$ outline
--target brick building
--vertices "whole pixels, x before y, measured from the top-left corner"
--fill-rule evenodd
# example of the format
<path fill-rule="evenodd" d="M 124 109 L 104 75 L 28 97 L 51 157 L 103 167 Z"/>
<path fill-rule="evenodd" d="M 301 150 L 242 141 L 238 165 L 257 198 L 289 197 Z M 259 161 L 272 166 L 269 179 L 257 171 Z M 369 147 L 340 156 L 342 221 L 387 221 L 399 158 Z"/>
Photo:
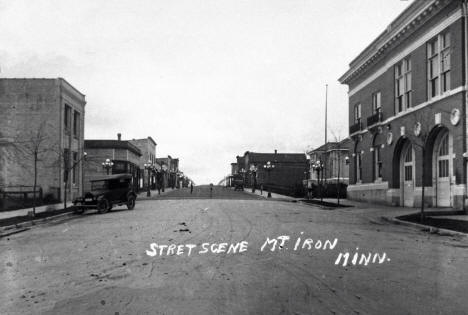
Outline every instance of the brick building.
<path fill-rule="evenodd" d="M 231 163 L 231 175 L 237 174 L 238 170 L 238 166 L 237 163 Z"/>
<path fill-rule="evenodd" d="M 3 191 L 31 190 L 34 184 L 34 164 L 36 159 L 37 171 L 37 185 L 40 189 L 43 198 L 50 200 L 63 200 L 65 195 L 65 186 L 67 186 L 67 199 L 72 199 L 83 192 L 83 172 L 82 163 L 84 134 L 85 96 L 65 80 L 61 78 L 55 79 L 0 79 L 0 186 Z M 34 158 L 34 151 L 37 151 L 37 159 Z"/>
<path fill-rule="evenodd" d="M 156 149 L 157 143 L 150 137 L 140 139 L 133 139 L 129 141 L 131 143 L 139 149 L 142 155 L 140 157 L 139 161 L 138 166 L 142 173 L 141 174 L 139 182 L 139 188 L 142 189 L 147 186 L 148 178 L 148 171 L 149 173 L 149 182 L 152 189 L 156 189 L 156 172 L 149 170 L 145 170 L 144 165 L 148 163 L 153 165 L 157 168 L 158 166 L 156 162 Z"/>
<path fill-rule="evenodd" d="M 350 63 L 349 69 L 338 81 L 349 86 L 349 116 L 351 144 L 350 184 L 347 196 L 354 199 L 404 206 L 420 206 L 423 183 L 425 194 L 424 202 L 429 206 L 464 208 L 467 188 L 466 160 L 467 144 L 467 78 L 468 74 L 467 33 L 467 1 L 454 1 L 440 0 L 426 1 L 416 0 L 406 9 L 366 48 Z"/>
<path fill-rule="evenodd" d="M 305 182 L 306 187 L 313 192 L 316 197 L 317 195 L 319 184 L 324 189 L 320 191 L 324 196 L 331 197 L 335 197 L 338 192 L 337 185 L 339 182 L 340 186 L 339 192 L 343 197 L 346 193 L 346 187 L 349 181 L 349 166 L 347 162 L 349 158 L 349 150 L 348 150 L 351 140 L 348 138 L 340 142 L 329 142 L 315 149 L 308 151 L 307 153 L 310 157 L 309 163 L 308 178 Z"/>
<path fill-rule="evenodd" d="M 303 181 L 308 168 L 307 160 L 304 153 L 278 153 L 275 149 L 275 153 L 260 153 L 246 151 L 243 157 L 237 156 L 237 163 L 238 173 L 243 173 L 245 185 L 248 187 L 264 185 L 264 189 L 270 188 L 272 192 L 291 195 L 303 195 L 302 181 Z M 274 167 L 269 173 L 264 167 L 269 161 Z"/>
<path fill-rule="evenodd" d="M 139 167 L 140 159 L 142 155 L 141 151 L 129 141 L 121 140 L 120 133 L 117 140 L 85 140 L 84 145 L 87 156 L 84 165 L 84 184 L 85 190 L 90 190 L 90 180 L 101 177 L 107 174 L 107 170 L 103 167 L 103 163 L 108 159 L 112 161 L 113 165 L 109 170 L 109 174 L 116 174 L 127 173 L 132 175 L 132 182 L 135 190 L 138 191 L 140 179 L 143 173 Z"/>
<path fill-rule="evenodd" d="M 179 159 L 177 158 L 172 158 L 169 154 L 167 157 L 163 158 L 157 158 L 156 161 L 160 166 L 163 171 L 162 173 L 163 179 L 163 183 L 164 187 L 168 187 L 175 188 L 177 184 L 177 175 L 179 172 Z"/>

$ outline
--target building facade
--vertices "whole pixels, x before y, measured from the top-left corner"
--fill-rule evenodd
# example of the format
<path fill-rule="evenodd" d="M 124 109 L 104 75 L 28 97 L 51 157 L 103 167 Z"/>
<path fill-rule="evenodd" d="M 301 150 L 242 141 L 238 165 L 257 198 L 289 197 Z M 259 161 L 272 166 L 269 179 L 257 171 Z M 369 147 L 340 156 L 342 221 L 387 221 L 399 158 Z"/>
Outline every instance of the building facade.
<path fill-rule="evenodd" d="M 310 158 L 309 161 L 309 170 L 307 175 L 308 179 L 303 182 L 310 193 L 317 197 L 320 192 L 323 196 L 330 197 L 336 197 L 339 193 L 341 197 L 346 195 L 346 188 L 349 182 L 349 146 L 352 140 L 346 139 L 340 142 L 329 142 L 313 150 L 307 152 Z"/>
<path fill-rule="evenodd" d="M 177 178 L 179 171 L 179 159 L 175 158 L 172 158 L 169 154 L 167 157 L 163 158 L 157 158 L 156 161 L 160 166 L 161 171 L 162 181 L 163 187 L 167 187 L 174 188 L 177 186 Z"/>
<path fill-rule="evenodd" d="M 467 1 L 454 1 L 440 0 L 426 1 L 416 0 L 389 25 L 385 31 L 351 62 L 349 68 L 339 81 L 349 87 L 349 109 L 350 137 L 353 141 L 350 147 L 350 184 L 348 188 L 348 198 L 409 207 L 420 206 L 424 187 L 424 203 L 430 207 L 449 207 L 462 210 L 465 206 L 467 175 L 466 163 L 467 149 L 467 78 L 468 74 L 467 33 Z"/>
<path fill-rule="evenodd" d="M 156 160 L 156 149 L 157 143 L 150 137 L 140 139 L 133 139 L 129 141 L 140 150 L 141 154 L 138 166 L 142 173 L 140 177 L 139 184 L 139 188 L 142 189 L 148 186 L 148 178 L 149 180 L 149 184 L 152 189 L 156 189 L 157 179 L 157 173 L 153 170 L 149 169 L 145 169 L 145 164 L 150 164 L 154 165 L 156 170 L 158 167 Z"/>
<path fill-rule="evenodd" d="M 71 200 L 83 192 L 83 169 L 82 164 L 84 139 L 85 95 L 61 78 L 56 79 L 0 79 L 0 186 L 3 192 L 32 191 L 35 177 L 37 186 L 43 199 L 47 201 Z"/>
<path fill-rule="evenodd" d="M 306 157 L 304 153 L 278 153 L 275 149 L 275 153 L 260 153 L 247 151 L 242 157 L 240 156 L 237 157 L 237 172 L 243 176 L 245 186 L 258 188 L 262 185 L 265 189 L 269 189 L 273 192 L 296 196 L 303 195 L 304 191 L 302 186 L 308 170 L 308 165 Z M 268 168 L 264 166 L 269 164 L 274 167 Z"/>
<path fill-rule="evenodd" d="M 129 141 L 121 140 L 119 135 L 118 140 L 85 140 L 84 144 L 87 155 L 84 164 L 84 187 L 87 192 L 91 187 L 90 181 L 108 174 L 119 174 L 126 173 L 132 175 L 132 182 L 134 190 L 138 192 L 139 190 L 139 183 L 143 173 L 139 167 L 140 159 L 142 155 L 141 151 Z M 107 169 L 102 165 L 108 158 L 113 164 Z"/>

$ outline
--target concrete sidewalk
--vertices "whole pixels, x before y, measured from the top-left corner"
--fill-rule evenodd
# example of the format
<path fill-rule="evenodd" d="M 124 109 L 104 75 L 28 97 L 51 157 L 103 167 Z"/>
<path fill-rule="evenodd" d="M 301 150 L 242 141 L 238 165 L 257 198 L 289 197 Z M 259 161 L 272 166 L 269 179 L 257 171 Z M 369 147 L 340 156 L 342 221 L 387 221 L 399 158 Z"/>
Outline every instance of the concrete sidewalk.
<path fill-rule="evenodd" d="M 280 200 L 291 201 L 295 201 L 303 199 L 304 198 L 296 198 L 280 194 L 274 193 L 272 191 L 271 195 L 271 199 Z M 257 195 L 262 197 L 267 198 L 268 195 L 268 191 L 264 190 L 262 191 L 258 189 L 257 188 L 253 193 L 251 188 L 244 188 L 244 192 L 251 194 Z"/>
<path fill-rule="evenodd" d="M 0 211 L 0 220 L 15 217 L 28 215 L 28 213 L 34 209 L 32 208 L 26 208 L 22 209 L 6 211 Z M 63 210 L 63 202 L 59 203 L 41 206 L 36 206 L 36 214 L 44 212 L 48 212 L 52 211 Z M 137 201 L 140 200 L 150 199 L 151 197 L 146 196 L 147 191 L 140 191 L 137 197 Z M 165 188 L 165 192 L 161 192 L 161 196 L 174 190 L 170 188 Z M 151 190 L 151 196 L 158 196 L 158 191 L 156 190 Z M 73 206 L 73 202 L 69 201 L 67 203 L 67 208 Z"/>
<path fill-rule="evenodd" d="M 14 210 L 8 211 L 1 211 L 0 214 L 0 220 L 13 217 L 29 215 L 27 214 L 34 209 L 32 208 L 25 208 L 23 209 Z M 36 207 L 36 211 L 35 209 L 36 214 L 43 212 L 45 212 L 59 210 L 63 209 L 63 203 L 56 203 L 58 204 L 54 204 L 41 206 Z M 74 205 L 71 202 L 67 202 L 67 207 Z"/>
<path fill-rule="evenodd" d="M 353 206 L 355 210 L 368 217 L 375 220 L 382 219 L 389 222 L 413 227 L 421 229 L 425 229 L 431 232 L 438 232 L 447 234 L 467 235 L 467 233 L 460 232 L 453 230 L 431 226 L 419 223 L 402 220 L 397 217 L 408 215 L 412 215 L 420 213 L 420 208 L 399 207 L 373 204 L 345 199 L 340 199 L 340 203 Z M 468 224 L 468 215 L 452 214 L 450 213 L 454 211 L 450 208 L 425 208 L 425 214 L 427 218 L 440 219 L 448 219 Z M 322 200 L 329 202 L 333 202 L 336 203 L 336 199 L 327 198 Z M 444 214 L 445 211 L 448 214 Z"/>
<path fill-rule="evenodd" d="M 158 196 L 162 196 L 167 194 L 172 191 L 177 190 L 177 188 L 171 189 L 173 188 L 165 188 L 164 193 L 162 190 L 159 195 L 157 189 L 153 190 L 151 188 L 150 192 L 151 196 L 148 197 L 147 195 L 147 191 L 145 190 L 141 190 L 138 195 L 137 197 L 137 201 L 140 200 L 144 200 L 153 199 Z"/>

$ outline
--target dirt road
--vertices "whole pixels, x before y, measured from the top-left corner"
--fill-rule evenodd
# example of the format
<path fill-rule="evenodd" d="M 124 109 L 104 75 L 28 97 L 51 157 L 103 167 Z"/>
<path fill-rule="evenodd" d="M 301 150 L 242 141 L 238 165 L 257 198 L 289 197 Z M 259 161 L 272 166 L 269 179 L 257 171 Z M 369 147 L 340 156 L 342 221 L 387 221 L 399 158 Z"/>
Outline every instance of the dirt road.
<path fill-rule="evenodd" d="M 91 213 L 35 228 L 0 240 L 0 314 L 232 314 L 463 314 L 468 308 L 468 302 L 464 295 L 468 290 L 468 242 L 466 238 L 433 235 L 410 228 L 392 225 L 370 218 L 370 214 L 355 208 L 328 211 L 301 204 L 260 200 L 245 200 L 235 199 L 169 199 L 140 201 L 133 211 L 117 209 L 104 215 Z M 158 247 L 157 255 L 150 256 L 152 242 L 159 245 L 195 245 L 191 253 L 162 250 Z M 359 264 L 361 253 L 384 254 L 387 259 L 380 263 Z M 247 250 L 227 253 L 228 246 L 243 241 L 248 242 Z M 335 265 L 338 254 L 350 252 L 348 266 Z M 324 242 L 336 239 L 337 243 L 333 249 L 323 247 Z M 275 250 L 271 251 L 274 242 L 264 245 L 267 238 L 277 240 Z M 360 255 L 355 266 L 351 261 L 355 252 Z M 282 246 L 278 236 L 289 236 Z M 301 240 L 294 251 L 298 236 Z"/>

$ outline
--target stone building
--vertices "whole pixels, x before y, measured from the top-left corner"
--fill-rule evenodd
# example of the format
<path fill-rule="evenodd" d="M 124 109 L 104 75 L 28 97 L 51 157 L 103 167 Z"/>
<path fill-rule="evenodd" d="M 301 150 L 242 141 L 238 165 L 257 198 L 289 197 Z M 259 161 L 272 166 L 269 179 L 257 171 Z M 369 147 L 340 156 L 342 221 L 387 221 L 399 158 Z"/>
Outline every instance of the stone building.
<path fill-rule="evenodd" d="M 423 186 L 425 194 L 424 202 L 427 206 L 463 209 L 466 203 L 467 177 L 466 161 L 468 140 L 467 133 L 468 42 L 467 1 L 432 0 L 428 1 L 415 0 L 393 22 L 350 63 L 349 68 L 339 81 L 349 86 L 349 134 L 353 142 L 351 146 L 350 183 L 348 187 L 348 197 L 360 200 L 411 207 L 420 205 Z"/>
<path fill-rule="evenodd" d="M 149 183 L 153 190 L 156 188 L 156 171 L 152 170 L 145 169 L 144 164 L 151 164 L 155 166 L 155 169 L 157 169 L 159 165 L 157 165 L 156 160 L 156 149 L 157 143 L 150 137 L 141 139 L 133 139 L 128 141 L 138 148 L 141 152 L 140 160 L 139 161 L 138 166 L 142 173 L 139 182 L 139 188 L 142 189 L 148 186 L 148 177 L 149 179 Z"/>
<path fill-rule="evenodd" d="M 85 190 L 89 190 L 91 186 L 89 181 L 107 174 L 116 174 L 127 173 L 132 175 L 132 182 L 135 191 L 139 191 L 139 183 L 142 175 L 142 171 L 139 167 L 140 159 L 142 155 L 141 151 L 133 144 L 129 141 L 121 140 L 120 133 L 117 140 L 85 140 L 84 144 L 87 155 L 84 165 L 84 184 Z M 112 166 L 107 170 L 103 165 L 107 158 L 112 162 Z"/>
<path fill-rule="evenodd" d="M 72 199 L 83 192 L 83 171 L 82 164 L 84 137 L 85 96 L 63 78 L 49 79 L 0 79 L 0 189 L 7 192 L 22 191 L 31 191 L 34 184 L 35 163 L 37 167 L 37 183 L 43 198 L 47 201 L 55 200 Z"/>

